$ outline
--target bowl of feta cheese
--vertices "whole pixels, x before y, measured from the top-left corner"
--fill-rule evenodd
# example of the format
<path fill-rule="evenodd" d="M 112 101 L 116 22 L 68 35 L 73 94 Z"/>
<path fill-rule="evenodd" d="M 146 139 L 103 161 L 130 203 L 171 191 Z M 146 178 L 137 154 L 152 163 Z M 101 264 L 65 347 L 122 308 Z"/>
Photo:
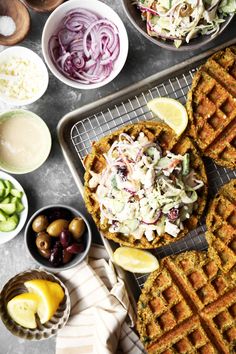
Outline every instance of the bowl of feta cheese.
<path fill-rule="evenodd" d="M 45 92 L 47 90 L 49 78 L 46 66 L 41 58 L 33 51 L 27 48 L 20 46 L 14 46 L 6 49 L 0 53 L 0 100 L 5 103 L 15 106 L 21 106 L 31 104 L 40 98 Z"/>

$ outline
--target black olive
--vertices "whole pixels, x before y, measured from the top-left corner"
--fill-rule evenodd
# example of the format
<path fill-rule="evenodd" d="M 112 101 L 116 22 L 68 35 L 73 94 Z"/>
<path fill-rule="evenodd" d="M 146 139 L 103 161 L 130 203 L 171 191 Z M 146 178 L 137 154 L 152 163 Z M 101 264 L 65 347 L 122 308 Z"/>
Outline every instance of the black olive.
<path fill-rule="evenodd" d="M 69 253 L 76 254 L 81 252 L 85 249 L 84 248 L 83 244 L 73 243 L 73 244 L 67 247 L 66 249 Z"/>
<path fill-rule="evenodd" d="M 62 264 L 63 262 L 62 251 L 63 249 L 61 244 L 59 243 L 61 242 L 56 242 L 51 252 L 50 259 L 49 257 L 49 262 L 54 266 L 56 267 Z"/>
<path fill-rule="evenodd" d="M 72 237 L 70 232 L 68 231 L 70 230 L 65 230 L 67 229 L 63 230 L 62 231 L 60 234 L 60 241 L 63 247 L 64 248 L 68 247 L 70 244 L 72 240 Z"/>

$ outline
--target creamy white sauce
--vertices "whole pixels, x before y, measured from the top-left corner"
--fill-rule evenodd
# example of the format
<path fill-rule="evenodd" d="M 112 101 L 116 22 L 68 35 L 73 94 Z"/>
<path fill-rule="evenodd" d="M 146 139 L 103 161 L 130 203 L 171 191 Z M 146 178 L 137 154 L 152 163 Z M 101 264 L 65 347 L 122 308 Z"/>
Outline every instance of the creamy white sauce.
<path fill-rule="evenodd" d="M 25 170 L 30 169 L 40 163 L 45 155 L 46 149 L 48 150 L 47 136 L 45 136 L 45 129 L 39 121 L 21 113 L 15 113 L 14 115 L 6 119 L 0 120 L 0 160 L 6 165 L 14 168 L 18 170 Z"/>

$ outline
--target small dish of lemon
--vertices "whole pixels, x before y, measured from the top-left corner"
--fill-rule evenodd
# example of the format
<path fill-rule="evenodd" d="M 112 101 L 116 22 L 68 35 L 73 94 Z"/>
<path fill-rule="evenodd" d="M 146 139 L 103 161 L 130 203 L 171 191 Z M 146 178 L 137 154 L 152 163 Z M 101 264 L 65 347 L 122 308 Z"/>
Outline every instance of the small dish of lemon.
<path fill-rule="evenodd" d="M 39 340 L 46 339 L 56 334 L 58 330 L 63 327 L 69 318 L 70 310 L 70 299 L 68 291 L 64 284 L 54 275 L 42 270 L 35 269 L 24 272 L 17 275 L 8 281 L 3 288 L 0 295 L 0 315 L 3 322 L 7 329 L 14 335 L 31 340 Z"/>
<path fill-rule="evenodd" d="M 50 320 L 56 312 L 58 308 L 64 297 L 64 292 L 60 284 L 50 281 L 42 279 L 35 279 L 24 282 L 24 286 L 28 289 L 28 293 L 23 293 L 12 298 L 7 304 L 7 309 L 8 313 L 13 320 L 20 325 L 27 328 L 32 328 L 32 329 L 37 327 L 36 316 L 37 315 L 41 324 L 43 324 Z"/>
<path fill-rule="evenodd" d="M 158 97 L 151 100 L 147 103 L 148 108 L 149 108 L 157 118 L 163 121 L 171 128 L 175 131 L 176 135 L 179 136 L 183 133 L 186 128 L 188 124 L 188 115 L 186 110 L 184 106 L 177 100 L 167 97 Z"/>

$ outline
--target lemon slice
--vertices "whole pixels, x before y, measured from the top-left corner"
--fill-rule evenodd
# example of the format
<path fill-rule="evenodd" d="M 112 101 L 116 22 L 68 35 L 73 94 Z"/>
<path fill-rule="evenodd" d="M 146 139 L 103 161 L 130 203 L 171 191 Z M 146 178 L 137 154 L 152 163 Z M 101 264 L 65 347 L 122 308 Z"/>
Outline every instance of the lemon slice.
<path fill-rule="evenodd" d="M 184 106 L 178 101 L 174 99 L 165 97 L 159 97 L 152 100 L 147 103 L 148 108 L 159 118 L 162 120 L 173 129 L 178 136 L 181 135 L 186 128 L 188 123 L 188 115 L 186 110 Z"/>
<path fill-rule="evenodd" d="M 30 293 L 24 293 L 16 296 L 7 303 L 7 310 L 10 316 L 15 322 L 24 327 L 32 329 L 36 328 L 37 326 L 35 318 L 35 315 L 37 311 L 38 303 L 38 297 L 36 294 Z"/>
<path fill-rule="evenodd" d="M 29 292 L 38 295 L 39 301 L 37 309 L 37 313 L 39 317 L 41 323 L 43 324 L 49 320 L 55 313 L 60 303 L 64 297 L 64 292 L 61 286 L 57 283 L 41 279 L 36 279 L 25 282 L 24 284 Z"/>
<path fill-rule="evenodd" d="M 150 253 L 146 251 L 128 247 L 120 247 L 115 250 L 115 251 L 113 255 L 115 263 L 124 269 L 135 273 L 148 273 L 153 271 L 159 268 L 159 263 L 156 257 Z"/>

